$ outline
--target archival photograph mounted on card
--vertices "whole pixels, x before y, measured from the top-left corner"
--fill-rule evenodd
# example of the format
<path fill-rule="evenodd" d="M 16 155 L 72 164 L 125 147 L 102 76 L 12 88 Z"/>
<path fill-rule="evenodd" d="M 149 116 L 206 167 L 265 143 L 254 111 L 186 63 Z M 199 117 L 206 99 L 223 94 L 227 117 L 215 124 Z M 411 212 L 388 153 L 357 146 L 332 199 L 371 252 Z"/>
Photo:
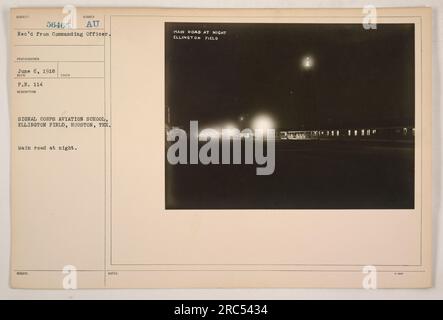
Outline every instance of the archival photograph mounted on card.
<path fill-rule="evenodd" d="M 414 209 L 414 201 L 415 72 L 414 49 L 414 24 L 378 24 L 376 32 L 367 30 L 359 24 L 227 23 L 165 23 L 165 87 L 167 115 L 166 126 L 187 130 L 187 136 L 207 145 L 207 140 L 217 140 L 211 147 L 199 152 L 207 162 L 189 164 L 186 150 L 172 149 L 178 154 L 181 150 L 180 161 L 166 162 L 166 208 L 191 209 Z M 275 133 L 265 143 L 265 153 L 258 153 L 249 163 L 244 152 L 248 143 L 253 147 L 258 135 L 241 133 L 248 130 L 273 128 Z M 207 128 L 215 130 L 210 139 L 198 132 Z M 198 119 L 194 134 L 189 134 L 189 123 Z M 207 30 L 212 36 L 201 36 L 201 30 Z M 239 158 L 230 155 L 236 151 Z M 227 148 L 221 149 L 224 140 Z M 227 134 L 221 135 L 224 128 Z"/>
<path fill-rule="evenodd" d="M 12 246 L 11 285 L 16 288 L 285 288 L 296 287 L 327 288 L 424 288 L 432 286 L 431 213 L 431 69 L 431 8 L 291 9 L 162 9 L 140 8 L 66 8 L 17 8 L 10 11 L 10 69 Z"/>

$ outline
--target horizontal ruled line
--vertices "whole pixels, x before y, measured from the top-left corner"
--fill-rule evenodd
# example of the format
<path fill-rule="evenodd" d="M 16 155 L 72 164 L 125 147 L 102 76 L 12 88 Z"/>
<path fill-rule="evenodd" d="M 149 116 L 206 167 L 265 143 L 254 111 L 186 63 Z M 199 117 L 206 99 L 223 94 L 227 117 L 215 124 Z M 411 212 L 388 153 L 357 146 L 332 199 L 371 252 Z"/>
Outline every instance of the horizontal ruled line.
<path fill-rule="evenodd" d="M 18 78 L 16 77 L 13 79 L 18 80 L 23 80 L 30 79 L 36 80 L 53 79 L 104 79 L 104 77 L 26 77 Z"/>

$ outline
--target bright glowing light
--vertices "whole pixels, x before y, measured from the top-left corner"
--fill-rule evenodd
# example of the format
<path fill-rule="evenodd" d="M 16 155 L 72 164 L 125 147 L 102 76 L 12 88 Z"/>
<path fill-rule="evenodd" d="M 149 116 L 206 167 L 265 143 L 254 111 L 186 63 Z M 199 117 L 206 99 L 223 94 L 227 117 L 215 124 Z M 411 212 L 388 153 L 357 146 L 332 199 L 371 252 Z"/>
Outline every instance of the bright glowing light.
<path fill-rule="evenodd" d="M 268 116 L 264 115 L 260 115 L 255 118 L 252 124 L 253 129 L 263 129 L 261 130 L 273 129 L 274 127 L 274 125 L 272 119 Z"/>
<path fill-rule="evenodd" d="M 304 56 L 302 60 L 302 67 L 306 70 L 312 69 L 314 65 L 314 60 L 312 56 Z"/>
<path fill-rule="evenodd" d="M 259 115 L 253 120 L 252 124 L 252 128 L 255 129 L 259 129 L 265 131 L 269 129 L 275 129 L 275 125 L 273 122 L 272 118 L 266 115 Z"/>
<path fill-rule="evenodd" d="M 231 137 L 235 136 L 239 136 L 239 129 L 237 128 L 232 124 L 229 124 L 225 126 L 222 131 L 223 136 Z"/>

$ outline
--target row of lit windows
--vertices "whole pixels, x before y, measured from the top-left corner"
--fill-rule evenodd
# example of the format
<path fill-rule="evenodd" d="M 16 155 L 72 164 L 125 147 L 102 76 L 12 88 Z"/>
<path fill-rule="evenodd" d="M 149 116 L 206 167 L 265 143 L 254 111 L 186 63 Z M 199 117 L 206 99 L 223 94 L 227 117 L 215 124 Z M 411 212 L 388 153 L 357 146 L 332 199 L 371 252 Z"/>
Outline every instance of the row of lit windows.
<path fill-rule="evenodd" d="M 353 133 L 352 130 L 348 130 L 348 136 L 358 136 L 360 130 L 360 136 L 369 136 L 373 135 L 377 133 L 377 130 L 375 129 L 362 129 L 358 130 L 353 130 Z"/>

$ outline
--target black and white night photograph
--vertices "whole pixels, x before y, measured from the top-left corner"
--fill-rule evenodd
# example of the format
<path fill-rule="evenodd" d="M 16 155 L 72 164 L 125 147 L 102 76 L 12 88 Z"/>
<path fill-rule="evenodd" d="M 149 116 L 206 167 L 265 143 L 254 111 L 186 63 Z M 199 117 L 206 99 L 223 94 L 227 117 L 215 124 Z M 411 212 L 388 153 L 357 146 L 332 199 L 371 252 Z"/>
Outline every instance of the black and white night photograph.
<path fill-rule="evenodd" d="M 415 74 L 414 24 L 378 24 L 376 29 L 366 29 L 362 24 L 238 23 L 193 23 L 165 22 L 165 132 L 171 137 L 165 140 L 165 209 L 414 209 Z M 174 128 L 182 134 L 169 134 Z"/>

